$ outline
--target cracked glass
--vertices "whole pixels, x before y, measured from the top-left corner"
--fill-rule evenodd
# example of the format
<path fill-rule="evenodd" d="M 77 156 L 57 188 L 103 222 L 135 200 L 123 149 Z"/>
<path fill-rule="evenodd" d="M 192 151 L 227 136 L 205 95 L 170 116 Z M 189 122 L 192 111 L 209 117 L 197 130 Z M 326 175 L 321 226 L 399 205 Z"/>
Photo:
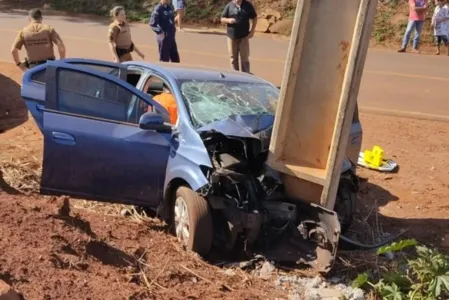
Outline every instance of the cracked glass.
<path fill-rule="evenodd" d="M 254 83 L 226 81 L 183 81 L 180 85 L 181 92 L 187 105 L 192 121 L 196 127 L 201 127 L 216 121 L 225 119 L 231 116 L 248 115 L 260 115 L 267 114 L 274 115 L 276 110 L 279 96 L 279 90 L 268 83 Z"/>

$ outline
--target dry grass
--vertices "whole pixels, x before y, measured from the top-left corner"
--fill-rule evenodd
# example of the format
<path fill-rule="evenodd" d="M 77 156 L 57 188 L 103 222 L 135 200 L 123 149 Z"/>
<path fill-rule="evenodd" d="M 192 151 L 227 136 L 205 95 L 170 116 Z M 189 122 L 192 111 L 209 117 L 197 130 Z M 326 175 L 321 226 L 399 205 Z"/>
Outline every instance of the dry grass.
<path fill-rule="evenodd" d="M 41 160 L 33 156 L 28 159 L 21 160 L 13 159 L 11 155 L 5 154 L 0 157 L 0 191 L 4 190 L 5 192 L 14 193 L 19 193 L 27 195 L 35 194 L 39 193 L 42 168 L 40 162 Z M 127 216 L 132 220 L 141 223 L 147 223 L 153 226 L 165 227 L 161 221 L 149 217 L 146 212 L 130 205 L 115 204 L 92 201 L 72 199 L 71 204 L 73 208 L 86 210 L 97 213 L 113 216 Z M 11 144 L 23 151 L 28 149 L 23 149 L 17 145 Z"/>
<path fill-rule="evenodd" d="M 6 185 L 19 192 L 27 195 L 39 192 L 41 168 L 38 163 L 34 161 L 28 161 L 30 162 L 15 160 L 11 158 L 7 159 L 0 159 L 0 166 L 1 176 Z"/>

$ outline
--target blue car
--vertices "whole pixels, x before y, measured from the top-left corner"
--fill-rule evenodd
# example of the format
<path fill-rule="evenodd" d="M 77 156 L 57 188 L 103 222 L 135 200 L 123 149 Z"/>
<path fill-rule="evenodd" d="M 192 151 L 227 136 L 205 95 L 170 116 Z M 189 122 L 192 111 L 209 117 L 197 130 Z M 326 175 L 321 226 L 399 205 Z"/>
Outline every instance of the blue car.
<path fill-rule="evenodd" d="M 277 173 L 265 164 L 279 91 L 277 87 L 258 77 L 245 73 L 185 67 L 177 64 L 153 64 L 142 62 L 130 62 L 119 64 L 103 61 L 79 59 L 50 61 L 24 73 L 21 94 L 44 137 L 44 149 L 41 185 L 41 194 L 68 195 L 75 198 L 129 204 L 155 209 L 161 217 L 169 222 L 182 245 L 202 255 L 207 255 L 213 244 L 221 245 L 221 249 L 232 250 L 239 243 L 247 250 L 282 233 L 292 226 L 297 227 L 302 223 L 299 217 L 304 211 L 286 198 Z M 351 156 L 343 164 L 342 184 L 337 201 L 340 223 L 347 222 L 355 200 L 354 165 L 359 154 L 362 133 L 359 121 L 355 116 L 348 152 Z M 178 118 L 176 124 L 170 124 L 168 112 L 152 97 L 162 92 L 164 88 L 168 88 L 177 100 Z M 315 226 L 320 226 L 320 222 L 317 217 Z"/>

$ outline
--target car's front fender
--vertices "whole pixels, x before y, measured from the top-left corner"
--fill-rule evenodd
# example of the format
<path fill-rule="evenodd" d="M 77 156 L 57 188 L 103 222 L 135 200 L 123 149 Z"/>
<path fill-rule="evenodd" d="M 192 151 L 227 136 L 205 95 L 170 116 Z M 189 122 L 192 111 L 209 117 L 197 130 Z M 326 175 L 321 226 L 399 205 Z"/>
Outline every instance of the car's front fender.
<path fill-rule="evenodd" d="M 164 199 L 167 192 L 167 188 L 170 183 L 177 179 L 179 179 L 187 183 L 191 189 L 195 191 L 208 184 L 208 181 L 201 169 L 198 165 L 190 164 L 192 165 L 186 164 L 178 164 L 174 166 L 167 165 L 167 170 L 164 189 Z"/>

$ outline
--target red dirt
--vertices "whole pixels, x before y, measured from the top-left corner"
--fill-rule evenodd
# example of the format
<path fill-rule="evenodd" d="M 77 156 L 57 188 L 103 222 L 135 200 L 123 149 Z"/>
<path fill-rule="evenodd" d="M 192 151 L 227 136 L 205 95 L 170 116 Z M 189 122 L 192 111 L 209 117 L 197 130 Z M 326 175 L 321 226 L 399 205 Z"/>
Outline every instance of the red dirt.
<path fill-rule="evenodd" d="M 358 175 L 368 179 L 368 182 L 364 183 L 360 195 L 361 204 L 365 202 L 366 206 L 358 205 L 361 210 L 369 209 L 376 199 L 379 206 L 380 217 L 385 231 L 396 229 L 409 229 L 406 235 L 416 238 L 421 241 L 449 250 L 449 124 L 445 123 L 384 116 L 362 115 L 362 123 L 364 130 L 364 147 L 370 148 L 374 145 L 379 145 L 385 149 L 386 155 L 393 159 L 399 164 L 400 168 L 398 174 L 385 174 L 359 168 Z"/>
<path fill-rule="evenodd" d="M 272 283 L 241 273 L 231 277 L 219 269 L 180 249 L 174 238 L 166 234 L 165 228 L 156 221 L 140 223 L 118 216 L 107 216 L 86 210 L 74 209 L 67 215 L 65 199 L 23 195 L 10 186 L 10 182 L 2 182 L 0 173 L 0 278 L 10 284 L 28 299 L 229 299 L 272 299 L 279 296 Z M 384 231 L 393 232 L 402 228 L 410 228 L 407 235 L 426 243 L 431 243 L 445 250 L 449 250 L 449 201 L 447 197 L 449 186 L 449 126 L 445 123 L 361 114 L 364 131 L 364 147 L 370 148 L 376 144 L 384 148 L 387 154 L 398 162 L 401 168 L 397 174 L 383 174 L 359 168 L 359 175 L 368 180 L 362 184 L 358 207 L 361 215 L 365 217 L 377 201 L 379 208 L 379 219 Z M 19 87 L 14 83 L 20 81 L 20 73 L 13 65 L 0 63 L 0 87 L 2 91 L 0 98 L 0 125 L 6 132 L 0 134 L 0 167 L 11 160 L 31 163 L 28 168 L 38 169 L 42 154 L 42 138 L 32 119 L 25 121 L 26 109 L 19 98 Z M 145 288 L 145 279 L 139 274 L 144 268 L 151 288 Z M 137 263 L 140 256 L 147 266 Z M 9 111 L 6 119 L 4 111 Z"/>

